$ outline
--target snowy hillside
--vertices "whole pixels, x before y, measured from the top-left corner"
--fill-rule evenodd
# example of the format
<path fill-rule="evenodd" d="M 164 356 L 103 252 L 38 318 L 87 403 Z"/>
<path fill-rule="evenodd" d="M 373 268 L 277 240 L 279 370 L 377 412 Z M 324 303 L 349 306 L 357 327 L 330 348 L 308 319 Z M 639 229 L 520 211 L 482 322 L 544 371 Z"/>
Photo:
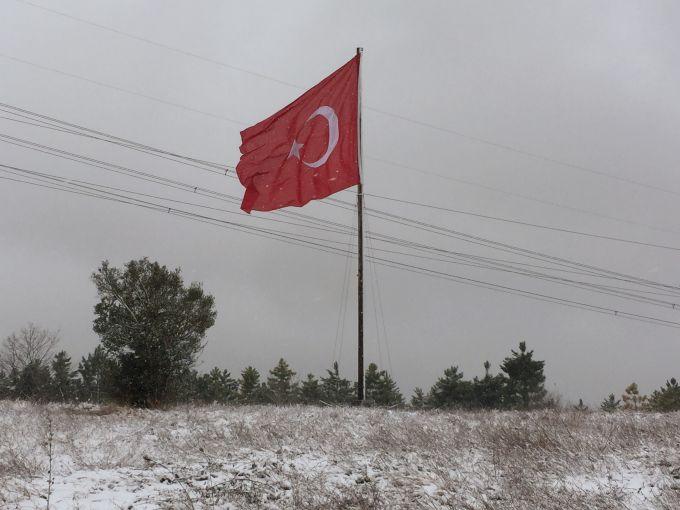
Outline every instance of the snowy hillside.
<path fill-rule="evenodd" d="M 680 509 L 680 416 L 624 413 L 537 412 L 446 413 L 395 411 L 374 409 L 297 407 L 183 407 L 165 412 L 109 408 L 79 408 L 0 402 L 0 508 L 48 508 L 57 509 L 248 508 L 271 509 L 410 508 L 513 509 Z M 50 447 L 53 479 L 49 485 Z"/>

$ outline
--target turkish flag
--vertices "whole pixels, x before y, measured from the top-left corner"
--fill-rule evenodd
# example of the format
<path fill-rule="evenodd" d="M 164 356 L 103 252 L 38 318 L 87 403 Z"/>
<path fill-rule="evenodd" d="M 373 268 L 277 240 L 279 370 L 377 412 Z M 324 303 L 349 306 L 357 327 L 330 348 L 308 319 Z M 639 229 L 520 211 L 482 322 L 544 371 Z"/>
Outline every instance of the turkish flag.
<path fill-rule="evenodd" d="M 246 189 L 241 208 L 249 214 L 252 210 L 267 211 L 289 206 L 302 206 L 314 199 L 320 199 L 359 183 L 358 148 L 358 83 L 360 59 L 360 54 L 283 109 L 257 124 L 242 131 L 241 157 L 236 169 L 240 181 Z"/>

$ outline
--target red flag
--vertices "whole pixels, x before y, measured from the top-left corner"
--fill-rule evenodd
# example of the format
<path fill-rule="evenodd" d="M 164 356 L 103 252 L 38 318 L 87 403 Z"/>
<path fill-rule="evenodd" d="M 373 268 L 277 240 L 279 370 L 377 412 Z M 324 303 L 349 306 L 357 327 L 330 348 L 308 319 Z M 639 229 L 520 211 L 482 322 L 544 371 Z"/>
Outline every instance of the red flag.
<path fill-rule="evenodd" d="M 242 155 L 236 168 L 239 179 L 246 189 L 241 208 L 248 213 L 252 210 L 267 211 L 289 206 L 302 206 L 314 199 L 320 199 L 359 183 L 358 148 L 358 83 L 360 54 L 287 106 L 270 117 L 241 132 L 242 142 L 240 149 Z"/>

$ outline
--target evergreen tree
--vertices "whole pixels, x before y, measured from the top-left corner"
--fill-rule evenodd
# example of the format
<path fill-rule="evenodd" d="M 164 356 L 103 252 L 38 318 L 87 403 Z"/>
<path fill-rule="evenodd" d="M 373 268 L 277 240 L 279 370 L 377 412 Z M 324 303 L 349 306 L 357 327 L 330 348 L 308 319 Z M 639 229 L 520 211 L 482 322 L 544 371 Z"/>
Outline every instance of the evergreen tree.
<path fill-rule="evenodd" d="M 365 372 L 364 381 L 364 389 L 365 393 L 364 402 L 368 405 L 373 405 L 377 404 L 378 394 L 380 391 L 381 379 L 381 375 L 376 364 L 370 362 Z"/>
<path fill-rule="evenodd" d="M 480 407 L 486 409 L 493 409 L 500 408 L 503 404 L 503 399 L 506 383 L 505 377 L 501 374 L 492 376 L 490 372 L 491 365 L 488 360 L 484 362 L 485 375 L 482 379 L 474 378 L 473 383 L 473 406 Z"/>
<path fill-rule="evenodd" d="M 411 406 L 415 408 L 421 409 L 426 407 L 427 403 L 426 398 L 422 389 L 418 387 L 414 388 L 414 393 L 411 399 Z"/>
<path fill-rule="evenodd" d="M 377 391 L 374 395 L 374 401 L 377 405 L 386 406 L 396 406 L 404 404 L 404 399 L 396 383 L 392 378 L 387 371 L 383 370 L 380 373 L 379 383 Z"/>
<path fill-rule="evenodd" d="M 94 331 L 101 337 L 102 345 L 117 361 L 120 373 L 117 382 L 119 395 L 132 405 L 151 407 L 160 405 L 176 398 L 181 377 L 193 366 L 202 347 L 206 331 L 214 324 L 216 315 L 213 297 L 205 293 L 198 282 L 185 287 L 180 269 L 173 270 L 145 258 L 128 262 L 123 269 L 111 267 L 106 260 L 92 277 L 100 299 L 95 308 Z"/>
<path fill-rule="evenodd" d="M 533 359 L 533 351 L 526 351 L 526 342 L 519 342 L 519 352 L 512 350 L 510 357 L 506 357 L 501 366 L 501 370 L 507 375 L 506 392 L 507 402 L 511 405 L 518 405 L 526 409 L 527 408 L 541 404 L 547 394 L 543 385 L 545 378 L 543 371 L 545 362 Z"/>
<path fill-rule="evenodd" d="M 115 362 L 105 352 L 102 346 L 98 345 L 93 352 L 82 358 L 77 371 L 80 376 L 79 392 L 81 400 L 98 403 L 110 400 L 115 397 L 115 383 L 118 373 L 118 368 Z"/>
<path fill-rule="evenodd" d="M 259 403 L 263 402 L 264 392 L 263 384 L 261 384 L 259 371 L 250 365 L 242 371 L 238 386 L 239 386 L 239 400 L 243 403 Z"/>
<path fill-rule="evenodd" d="M 49 367 L 39 361 L 35 360 L 28 363 L 19 373 L 14 389 L 15 397 L 22 399 L 27 399 L 39 401 L 44 401 L 48 400 L 50 396 L 51 376 Z"/>
<path fill-rule="evenodd" d="M 307 375 L 307 379 L 302 382 L 300 389 L 300 400 L 307 404 L 317 404 L 322 398 L 321 386 L 318 379 L 311 373 Z"/>
<path fill-rule="evenodd" d="M 680 386 L 675 378 L 672 378 L 666 382 L 666 386 L 654 391 L 649 399 L 649 408 L 652 410 L 662 412 L 670 412 L 680 410 Z"/>
<path fill-rule="evenodd" d="M 0 399 L 6 399 L 11 397 L 12 391 L 12 387 L 10 377 L 2 370 L 0 370 Z"/>
<path fill-rule="evenodd" d="M 62 350 L 55 355 L 51 365 L 52 373 L 51 399 L 56 401 L 65 402 L 72 401 L 76 397 L 77 381 L 76 376 L 77 372 L 72 370 L 71 363 L 71 359 L 66 352 Z"/>
<path fill-rule="evenodd" d="M 356 401 L 356 392 L 353 384 L 347 379 L 340 377 L 338 361 L 334 361 L 332 369 L 327 370 L 327 377 L 321 379 L 322 396 L 324 401 L 335 404 L 344 404 Z"/>
<path fill-rule="evenodd" d="M 608 412 L 613 412 L 619 410 L 621 401 L 616 399 L 614 394 L 612 393 L 605 399 L 604 399 L 600 405 L 601 410 Z"/>
<path fill-rule="evenodd" d="M 623 403 L 623 408 L 627 410 L 639 411 L 643 407 L 647 400 L 647 396 L 640 394 L 639 389 L 637 383 L 633 382 L 627 388 L 626 386 L 625 392 L 622 396 Z"/>
<path fill-rule="evenodd" d="M 589 409 L 587 405 L 585 405 L 582 399 L 583 398 L 579 398 L 579 402 L 578 404 L 574 406 L 574 410 L 577 411 L 584 412 L 588 410 Z"/>
<path fill-rule="evenodd" d="M 211 403 L 215 402 L 223 404 L 234 401 L 237 397 L 238 383 L 233 379 L 228 370 L 220 370 L 217 366 L 208 373 L 197 378 L 196 387 L 198 398 L 204 402 Z"/>
<path fill-rule="evenodd" d="M 280 404 L 285 404 L 295 402 L 298 389 L 298 384 L 292 380 L 296 374 L 282 357 L 275 367 L 269 371 L 270 375 L 267 380 L 267 386 L 269 397 L 273 403 Z"/>
<path fill-rule="evenodd" d="M 452 366 L 444 371 L 444 375 L 438 379 L 431 389 L 428 398 L 431 405 L 435 407 L 469 407 L 472 400 L 472 384 L 468 381 L 463 381 L 463 373 L 458 371 L 458 366 Z"/>
<path fill-rule="evenodd" d="M 176 384 L 176 400 L 179 402 L 195 402 L 201 400 L 199 393 L 199 382 L 200 376 L 195 369 L 187 369 L 179 378 L 179 380 Z"/>

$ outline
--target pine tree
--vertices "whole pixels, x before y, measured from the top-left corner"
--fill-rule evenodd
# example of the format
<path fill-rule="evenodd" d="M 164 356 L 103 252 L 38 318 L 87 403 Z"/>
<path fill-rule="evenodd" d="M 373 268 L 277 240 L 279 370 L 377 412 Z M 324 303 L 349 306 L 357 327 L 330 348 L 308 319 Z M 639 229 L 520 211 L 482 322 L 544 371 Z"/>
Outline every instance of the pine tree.
<path fill-rule="evenodd" d="M 428 401 L 435 407 L 469 407 L 472 400 L 472 384 L 468 381 L 463 380 L 463 373 L 458 371 L 458 366 L 452 366 L 444 371 L 443 377 L 440 377 L 432 387 L 428 396 Z"/>
<path fill-rule="evenodd" d="M 545 379 L 543 371 L 545 362 L 533 359 L 533 351 L 526 351 L 526 342 L 520 342 L 519 347 L 519 352 L 511 351 L 512 356 L 506 357 L 501 366 L 501 370 L 507 375 L 506 396 L 509 404 L 514 405 L 518 405 L 526 409 L 527 408 L 541 404 L 546 395 L 546 391 L 543 386 Z"/>
<path fill-rule="evenodd" d="M 72 370 L 71 363 L 71 359 L 66 352 L 62 350 L 56 354 L 52 362 L 52 374 L 51 399 L 56 401 L 65 402 L 71 401 L 76 397 L 77 381 L 76 376 L 77 372 Z"/>
<path fill-rule="evenodd" d="M 233 379 L 228 370 L 221 370 L 215 366 L 210 372 L 198 377 L 196 382 L 198 398 L 204 402 L 225 404 L 236 400 L 238 387 L 238 383 Z"/>
<path fill-rule="evenodd" d="M 322 398 L 322 393 L 319 381 L 312 373 L 307 375 L 307 379 L 302 382 L 300 389 L 300 399 L 303 403 L 310 404 L 317 404 Z"/>
<path fill-rule="evenodd" d="M 0 370 L 0 399 L 5 399 L 11 397 L 11 381 L 9 377 L 5 373 L 3 370 Z"/>
<path fill-rule="evenodd" d="M 404 404 L 404 399 L 396 383 L 392 378 L 387 371 L 383 370 L 380 373 L 379 385 L 375 400 L 377 405 L 388 406 L 400 406 Z"/>
<path fill-rule="evenodd" d="M 680 386 L 675 378 L 672 378 L 666 382 L 666 386 L 654 391 L 649 399 L 649 408 L 652 410 L 662 412 L 670 412 L 680 410 Z"/>
<path fill-rule="evenodd" d="M 77 371 L 80 376 L 79 392 L 81 400 L 98 403 L 110 400 L 116 396 L 115 387 L 115 381 L 118 376 L 118 365 L 106 353 L 101 345 L 98 345 L 93 352 L 82 358 Z"/>
<path fill-rule="evenodd" d="M 248 366 L 242 371 L 239 383 L 239 400 L 243 403 L 259 403 L 263 402 L 263 386 L 260 380 L 260 375 L 257 369 L 251 366 Z"/>
<path fill-rule="evenodd" d="M 327 403 L 342 404 L 350 403 L 355 401 L 355 389 L 350 381 L 344 378 L 340 377 L 338 361 L 334 361 L 332 369 L 327 370 L 328 377 L 321 378 L 322 397 Z"/>
<path fill-rule="evenodd" d="M 640 394 L 639 389 L 637 383 L 633 382 L 625 389 L 625 393 L 621 396 L 624 403 L 622 407 L 626 410 L 630 410 L 637 411 L 643 407 L 647 400 L 647 396 Z"/>
<path fill-rule="evenodd" d="M 503 398 L 506 382 L 505 377 L 501 374 L 492 376 L 490 372 L 491 365 L 488 360 L 484 362 L 485 376 L 481 379 L 473 378 L 473 406 L 488 409 L 494 409 L 502 407 L 503 403 Z"/>
<path fill-rule="evenodd" d="M 583 398 L 579 398 L 579 402 L 578 404 L 574 406 L 574 410 L 577 411 L 584 412 L 588 410 L 589 409 L 587 405 L 585 405 L 582 399 Z"/>
<path fill-rule="evenodd" d="M 605 399 L 604 399 L 600 405 L 601 410 L 608 412 L 612 412 L 617 411 L 620 407 L 621 401 L 616 399 L 614 394 L 612 393 Z"/>
<path fill-rule="evenodd" d="M 50 389 L 52 381 L 49 367 L 37 360 L 28 363 L 19 373 L 14 389 L 15 396 L 16 398 L 40 401 L 48 400 L 50 396 Z"/>
<path fill-rule="evenodd" d="M 184 284 L 180 268 L 173 270 L 145 258 L 130 261 L 122 268 L 111 267 L 106 260 L 91 277 L 97 289 L 99 300 L 95 307 L 94 331 L 100 336 L 102 344 L 109 354 L 116 359 L 119 369 L 116 385 L 120 398 L 135 406 L 152 407 L 176 401 L 182 376 L 191 369 L 203 348 L 206 331 L 214 324 L 216 316 L 213 297 L 205 292 L 199 283 Z"/>
<path fill-rule="evenodd" d="M 292 380 L 296 374 L 282 357 L 276 366 L 269 371 L 270 375 L 267 380 L 267 387 L 269 396 L 272 402 L 278 404 L 287 404 L 295 401 L 298 388 L 298 384 Z"/>
<path fill-rule="evenodd" d="M 380 391 L 381 375 L 376 364 L 371 362 L 365 372 L 364 381 L 365 394 L 364 401 L 366 405 L 376 405 L 379 391 Z"/>
<path fill-rule="evenodd" d="M 419 386 L 414 389 L 414 393 L 411 399 L 411 406 L 415 408 L 421 409 L 426 407 L 427 403 L 426 398 L 423 391 Z"/>

